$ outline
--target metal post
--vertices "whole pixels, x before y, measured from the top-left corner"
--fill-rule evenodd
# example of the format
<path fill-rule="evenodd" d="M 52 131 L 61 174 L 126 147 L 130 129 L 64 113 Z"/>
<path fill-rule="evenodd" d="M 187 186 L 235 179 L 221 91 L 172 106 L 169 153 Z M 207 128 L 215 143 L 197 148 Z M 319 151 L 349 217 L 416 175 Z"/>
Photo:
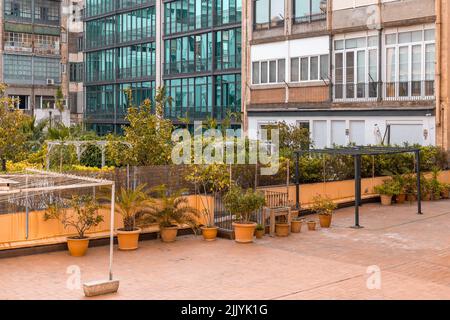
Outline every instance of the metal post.
<path fill-rule="evenodd" d="M 354 156 L 355 176 L 354 175 L 355 183 L 355 224 L 352 228 L 362 228 L 359 223 L 359 209 L 361 202 L 361 155 L 356 155 Z"/>
<path fill-rule="evenodd" d="M 416 150 L 418 151 L 415 151 L 416 168 L 417 184 L 417 203 L 418 209 L 417 207 L 418 212 L 416 213 L 420 214 L 424 214 L 422 213 L 421 204 L 421 183 L 420 178 L 421 174 L 420 169 L 420 150 Z"/>
<path fill-rule="evenodd" d="M 300 210 L 300 190 L 299 169 L 299 154 L 297 151 L 295 161 L 295 176 L 296 194 L 296 209 Z"/>
<path fill-rule="evenodd" d="M 113 263 L 113 257 L 114 237 L 114 227 L 115 207 L 115 183 L 113 183 L 111 187 L 112 187 L 111 192 L 111 202 L 110 223 L 110 251 L 109 272 L 109 280 L 112 281 L 113 279 L 112 267 Z"/>

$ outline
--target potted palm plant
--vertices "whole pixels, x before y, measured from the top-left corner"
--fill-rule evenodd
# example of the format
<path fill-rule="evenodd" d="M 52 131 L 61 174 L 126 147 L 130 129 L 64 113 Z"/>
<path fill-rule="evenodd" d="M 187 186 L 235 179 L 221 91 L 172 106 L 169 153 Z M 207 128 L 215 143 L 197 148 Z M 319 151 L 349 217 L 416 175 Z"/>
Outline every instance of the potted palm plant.
<path fill-rule="evenodd" d="M 194 184 L 196 194 L 202 204 L 203 210 L 201 210 L 203 218 L 204 224 L 200 227 L 204 240 L 209 241 L 213 241 L 217 238 L 218 228 L 215 224 L 214 217 L 214 212 L 211 212 L 208 202 L 208 196 L 211 195 L 215 198 L 217 194 L 228 188 L 230 179 L 226 165 L 220 164 L 210 164 L 208 165 L 194 165 L 190 173 L 187 177 L 186 180 Z"/>
<path fill-rule="evenodd" d="M 168 192 L 167 187 L 163 185 L 155 189 L 157 196 L 156 203 L 153 207 L 152 211 L 142 217 L 143 221 L 157 222 L 160 228 L 160 234 L 162 242 L 174 242 L 177 236 L 179 225 L 187 225 L 194 230 L 197 226 L 197 222 L 200 215 L 196 209 L 190 206 L 187 198 L 183 196 L 183 191 L 181 190 L 171 193 Z"/>
<path fill-rule="evenodd" d="M 154 203 L 149 197 L 145 189 L 146 184 L 142 184 L 133 189 L 120 188 L 120 191 L 116 194 L 115 205 L 115 212 L 121 215 L 123 219 L 123 227 L 117 230 L 118 244 L 119 250 L 136 250 L 138 247 L 139 236 L 141 232 L 141 228 L 137 227 L 137 223 L 144 214 L 151 209 Z"/>
<path fill-rule="evenodd" d="M 320 226 L 323 228 L 329 228 L 331 224 L 332 216 L 332 215 L 334 211 L 337 207 L 337 205 L 328 197 L 320 195 L 318 195 L 313 198 L 313 203 L 311 207 L 312 210 L 318 214 L 319 218 Z"/>
<path fill-rule="evenodd" d="M 416 197 L 417 191 L 417 180 L 415 175 L 411 174 L 407 174 L 403 176 L 404 186 L 404 193 L 405 191 L 407 201 L 412 202 L 416 200 L 417 196 Z"/>
<path fill-rule="evenodd" d="M 225 208 L 235 217 L 235 222 L 233 222 L 235 237 L 235 241 L 239 243 L 249 243 L 253 242 L 253 236 L 257 224 L 251 221 L 251 214 L 260 209 L 265 205 L 265 198 L 263 194 L 252 189 L 245 191 L 236 185 L 231 187 L 224 197 L 223 200 Z"/>
<path fill-rule="evenodd" d="M 90 196 L 74 196 L 67 203 L 61 202 L 50 204 L 44 215 L 44 220 L 46 221 L 54 219 L 60 221 L 65 228 L 73 227 L 76 231 L 78 235 L 67 238 L 67 244 L 70 255 L 77 257 L 83 256 L 86 254 L 89 244 L 89 239 L 86 235 L 86 232 L 90 229 L 99 225 L 103 220 L 103 216 L 99 214 L 99 206 L 96 200 Z"/>
<path fill-rule="evenodd" d="M 403 204 L 404 203 L 406 199 L 405 184 L 405 180 L 403 176 L 404 175 L 396 174 L 397 175 L 393 176 L 393 182 L 394 188 L 397 192 L 398 194 L 395 195 L 395 202 L 399 204 Z"/>

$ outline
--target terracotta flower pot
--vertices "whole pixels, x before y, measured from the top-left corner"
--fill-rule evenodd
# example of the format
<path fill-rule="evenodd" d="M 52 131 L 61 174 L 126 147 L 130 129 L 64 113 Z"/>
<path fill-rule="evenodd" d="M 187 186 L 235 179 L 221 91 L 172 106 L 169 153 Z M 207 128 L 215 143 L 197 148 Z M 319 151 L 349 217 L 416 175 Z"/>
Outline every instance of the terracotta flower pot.
<path fill-rule="evenodd" d="M 417 196 L 414 194 L 407 194 L 407 201 L 412 202 L 413 202 L 417 200 Z"/>
<path fill-rule="evenodd" d="M 302 223 L 304 223 L 300 220 L 294 220 L 292 221 L 291 222 L 291 232 L 294 233 L 300 233 L 301 231 Z"/>
<path fill-rule="evenodd" d="M 235 237 L 235 241 L 238 243 L 250 243 L 254 241 L 254 234 L 257 224 L 255 223 L 233 223 Z"/>
<path fill-rule="evenodd" d="M 132 250 L 136 250 L 138 247 L 139 235 L 141 231 L 140 227 L 135 229 L 137 230 L 131 231 L 127 231 L 119 229 L 117 230 L 118 246 L 119 250 L 129 251 Z"/>
<path fill-rule="evenodd" d="M 316 222 L 314 221 L 309 221 L 307 222 L 308 228 L 308 230 L 313 231 L 316 229 Z"/>
<path fill-rule="evenodd" d="M 431 199 L 431 194 L 429 193 L 424 194 L 422 196 L 422 200 L 425 201 L 430 201 Z"/>
<path fill-rule="evenodd" d="M 71 256 L 78 257 L 84 256 L 86 254 L 89 244 L 89 238 L 85 238 L 81 239 L 77 238 L 68 238 L 67 241 L 68 249 Z"/>
<path fill-rule="evenodd" d="M 170 227 L 164 227 L 160 229 L 161 240 L 164 242 L 173 242 L 175 241 L 177 236 L 178 228 L 177 226 L 174 226 Z"/>
<path fill-rule="evenodd" d="M 285 237 L 289 235 L 290 227 L 291 226 L 287 223 L 277 223 L 275 227 L 276 235 L 279 237 Z"/>
<path fill-rule="evenodd" d="M 406 198 L 406 194 L 398 194 L 400 195 L 396 195 L 396 203 L 401 204 L 403 204 L 405 202 Z"/>
<path fill-rule="evenodd" d="M 218 227 L 201 227 L 203 237 L 205 241 L 212 241 L 216 240 L 218 231 Z"/>
<path fill-rule="evenodd" d="M 442 198 L 445 199 L 449 199 L 450 197 L 450 190 L 443 190 L 441 193 Z"/>
<path fill-rule="evenodd" d="M 390 195 L 380 195 L 381 200 L 381 204 L 385 206 L 390 206 L 392 203 L 392 196 Z"/>
<path fill-rule="evenodd" d="M 330 214 L 319 214 L 319 220 L 321 228 L 330 228 L 332 219 L 332 215 Z"/>
<path fill-rule="evenodd" d="M 265 230 L 255 230 L 255 235 L 257 239 L 259 239 L 263 238 L 263 237 L 265 234 Z"/>

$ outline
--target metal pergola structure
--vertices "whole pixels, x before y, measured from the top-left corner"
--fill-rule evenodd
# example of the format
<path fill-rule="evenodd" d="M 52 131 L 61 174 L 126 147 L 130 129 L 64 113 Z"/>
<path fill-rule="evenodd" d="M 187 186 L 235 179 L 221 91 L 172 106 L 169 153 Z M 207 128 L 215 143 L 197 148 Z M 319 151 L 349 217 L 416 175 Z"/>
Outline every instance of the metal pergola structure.
<path fill-rule="evenodd" d="M 308 154 L 321 154 L 336 155 L 353 156 L 354 160 L 355 184 L 355 225 L 351 228 L 361 228 L 359 221 L 359 208 L 361 205 L 361 161 L 363 155 L 382 155 L 408 153 L 413 153 L 415 156 L 415 168 L 417 179 L 417 213 L 422 215 L 421 200 L 420 162 L 420 149 L 412 147 L 385 147 L 381 146 L 377 147 L 373 146 L 358 146 L 354 147 L 331 148 L 321 149 L 315 149 L 295 151 L 295 174 L 296 196 L 296 208 L 300 210 L 300 176 L 299 159 L 301 155 Z"/>

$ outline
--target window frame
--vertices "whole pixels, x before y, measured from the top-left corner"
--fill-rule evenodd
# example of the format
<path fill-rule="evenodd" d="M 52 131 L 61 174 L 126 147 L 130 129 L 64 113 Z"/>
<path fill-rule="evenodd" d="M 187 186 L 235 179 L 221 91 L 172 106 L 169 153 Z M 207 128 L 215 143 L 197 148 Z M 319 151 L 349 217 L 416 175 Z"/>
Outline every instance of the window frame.
<path fill-rule="evenodd" d="M 255 61 L 252 61 L 251 64 L 252 65 L 251 72 L 252 85 L 258 86 L 259 85 L 272 85 L 283 84 L 287 82 L 286 77 L 289 73 L 286 72 L 286 68 L 287 64 L 286 62 L 286 58 L 277 58 L 273 59 L 267 59 Z M 262 66 L 263 62 L 267 64 L 267 82 L 261 82 L 262 76 Z M 258 83 L 254 83 L 254 72 L 253 67 L 255 63 L 258 64 L 259 76 Z M 284 61 L 284 78 L 281 82 L 279 78 L 280 74 L 279 71 L 280 63 L 283 59 Z M 271 75 L 270 69 L 270 65 L 271 63 L 275 63 L 275 72 L 274 70 L 276 80 L 273 82 L 270 81 Z"/>
<path fill-rule="evenodd" d="M 376 100 L 379 95 L 379 91 L 378 84 L 380 80 L 379 69 L 379 62 L 377 58 L 375 67 L 376 73 L 376 79 L 371 82 L 370 71 L 370 52 L 375 50 L 377 57 L 379 56 L 379 49 L 377 45 L 379 40 L 378 35 L 372 34 L 364 34 L 366 35 L 350 36 L 343 38 L 336 39 L 333 43 L 333 56 L 332 60 L 333 66 L 333 100 L 341 101 L 358 100 Z M 348 53 L 353 53 L 353 87 L 351 88 L 353 93 L 353 97 L 348 97 L 347 77 L 348 67 L 347 59 Z M 358 53 L 360 53 L 364 51 L 364 82 L 358 82 Z M 342 83 L 337 83 L 336 77 L 337 73 L 336 68 L 336 57 L 338 54 L 342 54 Z M 358 41 L 358 39 L 365 39 L 365 46 L 347 47 L 347 41 L 351 40 Z M 342 97 L 336 98 L 337 87 L 338 85 L 342 86 Z M 369 84 L 376 84 L 375 96 L 371 96 L 371 92 Z M 377 44 L 372 45 L 370 43 L 369 38 L 377 36 Z M 363 85 L 364 92 L 363 96 L 358 96 L 361 85 Z M 343 45 L 338 50 L 336 47 L 336 43 L 339 41 Z"/>
<path fill-rule="evenodd" d="M 436 41 L 434 36 L 432 40 L 426 40 L 425 37 L 426 31 L 435 30 L 435 28 L 427 26 L 421 26 L 421 29 L 411 28 L 412 29 L 389 30 L 383 33 L 383 54 L 382 58 L 383 64 L 382 79 L 385 86 L 382 91 L 382 95 L 384 99 L 410 99 L 416 97 L 435 97 L 434 79 L 430 80 L 426 80 L 426 50 L 428 45 L 434 45 L 434 52 L 436 52 Z M 400 94 L 400 83 L 405 82 L 400 80 L 400 48 L 407 48 L 408 57 L 407 74 L 407 95 Z M 414 80 L 413 79 L 413 47 L 420 46 L 420 78 L 418 81 L 420 82 L 420 95 L 413 94 L 413 87 L 412 83 L 418 80 Z M 393 94 L 388 94 L 388 86 L 393 83 L 388 80 L 387 51 L 391 49 L 394 49 L 394 86 Z M 402 43 L 399 42 L 400 34 L 418 32 L 417 31 L 421 32 L 421 41 L 410 41 Z M 427 95 L 427 91 L 425 85 L 426 81 L 433 81 L 433 95 Z M 395 43 L 387 44 L 386 38 L 395 34 Z M 435 75 L 436 71 L 435 69 L 433 73 Z"/>
<path fill-rule="evenodd" d="M 256 2 L 261 0 L 252 0 L 253 8 L 252 10 L 253 14 L 253 30 L 257 31 L 260 30 L 284 27 L 285 23 L 286 15 L 286 8 L 283 3 L 283 19 L 278 21 L 274 22 L 271 21 L 271 13 L 272 1 L 281 1 L 279 0 L 267 0 L 269 5 L 268 5 L 267 9 L 268 17 L 268 21 L 263 23 L 257 23 L 256 20 Z"/>
<path fill-rule="evenodd" d="M 327 53 L 325 54 L 317 54 L 304 56 L 292 57 L 290 59 L 289 68 L 289 72 L 290 76 L 289 78 L 291 83 L 310 83 L 320 81 L 329 80 L 321 78 L 322 72 L 321 68 L 323 59 L 327 60 L 327 68 L 326 72 L 329 78 L 329 54 Z M 298 59 L 298 81 L 292 81 L 292 59 Z M 317 71 L 318 79 L 311 79 L 311 58 L 317 58 Z M 302 59 L 308 59 L 307 68 L 308 75 L 307 80 L 302 80 Z"/>

